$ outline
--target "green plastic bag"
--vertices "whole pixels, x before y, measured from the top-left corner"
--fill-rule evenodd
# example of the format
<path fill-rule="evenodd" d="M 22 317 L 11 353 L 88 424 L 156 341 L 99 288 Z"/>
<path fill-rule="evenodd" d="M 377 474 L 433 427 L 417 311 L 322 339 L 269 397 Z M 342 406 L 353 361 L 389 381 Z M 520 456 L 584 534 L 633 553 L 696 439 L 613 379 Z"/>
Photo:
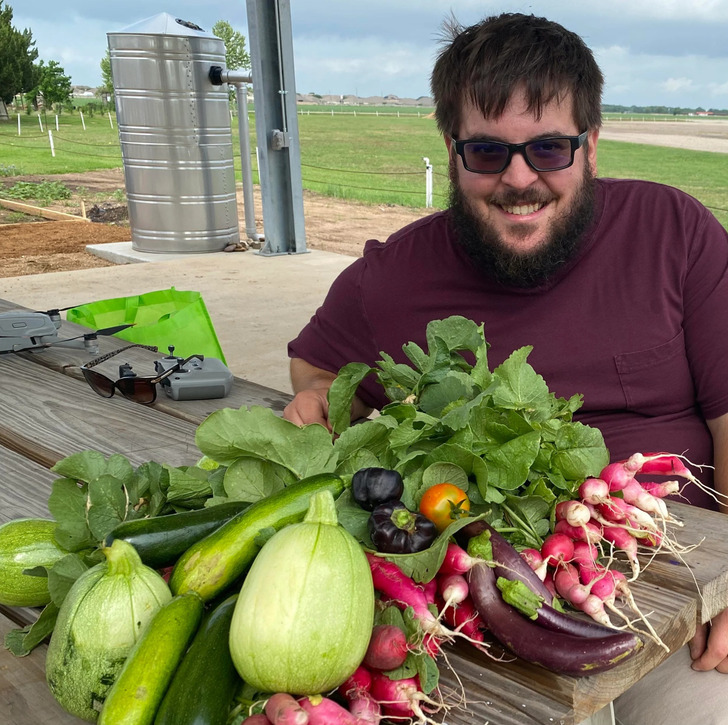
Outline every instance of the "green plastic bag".
<path fill-rule="evenodd" d="M 181 357 L 199 354 L 226 362 L 213 325 L 200 292 L 177 290 L 173 288 L 146 293 L 140 295 L 99 301 L 72 308 L 67 311 L 67 320 L 94 329 L 102 329 L 124 324 L 134 324 L 114 335 L 129 342 L 157 346 L 164 355 L 170 345 L 174 346 L 174 354 Z"/>

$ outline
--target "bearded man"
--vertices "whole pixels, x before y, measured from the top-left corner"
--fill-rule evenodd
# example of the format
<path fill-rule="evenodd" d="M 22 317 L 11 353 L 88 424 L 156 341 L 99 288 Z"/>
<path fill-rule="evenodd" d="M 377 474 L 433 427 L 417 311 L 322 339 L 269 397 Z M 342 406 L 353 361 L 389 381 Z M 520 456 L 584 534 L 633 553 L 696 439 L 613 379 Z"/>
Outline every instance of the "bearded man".
<path fill-rule="evenodd" d="M 454 27 L 435 64 L 431 79 L 437 121 L 450 157 L 451 202 L 447 211 L 435 213 L 396 232 L 384 243 L 368 241 L 363 255 L 338 277 L 315 316 L 289 347 L 294 398 L 283 415 L 297 424 L 317 422 L 328 426 L 327 391 L 343 364 L 358 361 L 373 366 L 383 350 L 399 362 L 408 363 L 401 346 L 411 340 L 426 349 L 425 329 L 429 321 L 459 314 L 484 325 L 490 367 L 500 364 L 518 347 L 534 346 L 529 361 L 558 397 L 583 394 L 584 403 L 574 419 L 600 429 L 614 461 L 640 451 L 670 450 L 686 454 L 693 463 L 716 467 L 713 480 L 703 469 L 703 482 L 728 495 L 728 378 L 722 367 L 728 356 L 728 235 L 706 207 L 677 189 L 649 182 L 597 178 L 597 159 L 603 77 L 590 51 L 579 37 L 548 19 L 504 13 L 467 28 Z M 628 725 L 728 723 L 728 703 L 711 706 L 711 694 L 728 690 L 714 679 L 728 670 L 728 615 L 724 612 L 698 634 L 680 662 L 677 654 L 656 670 L 665 685 L 634 688 L 614 703 L 618 722 Z M 371 375 L 358 388 L 352 412 L 358 418 L 390 402 Z M 696 489 L 685 491 L 692 504 L 717 509 L 716 499 Z M 687 683 L 682 705 L 668 694 L 681 692 L 676 683 Z"/>

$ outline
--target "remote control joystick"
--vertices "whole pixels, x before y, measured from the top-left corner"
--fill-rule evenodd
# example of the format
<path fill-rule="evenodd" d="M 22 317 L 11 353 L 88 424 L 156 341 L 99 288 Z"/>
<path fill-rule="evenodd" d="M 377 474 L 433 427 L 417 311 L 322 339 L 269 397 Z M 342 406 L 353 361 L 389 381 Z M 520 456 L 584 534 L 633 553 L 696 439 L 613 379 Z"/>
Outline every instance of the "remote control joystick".
<path fill-rule="evenodd" d="M 174 370 L 168 377 L 160 382 L 168 397 L 177 400 L 189 400 L 221 398 L 229 394 L 234 376 L 221 360 L 214 358 L 194 357 L 183 364 L 185 358 L 174 356 L 174 347 L 169 345 L 169 355 L 155 361 L 155 368 L 158 374 Z"/>

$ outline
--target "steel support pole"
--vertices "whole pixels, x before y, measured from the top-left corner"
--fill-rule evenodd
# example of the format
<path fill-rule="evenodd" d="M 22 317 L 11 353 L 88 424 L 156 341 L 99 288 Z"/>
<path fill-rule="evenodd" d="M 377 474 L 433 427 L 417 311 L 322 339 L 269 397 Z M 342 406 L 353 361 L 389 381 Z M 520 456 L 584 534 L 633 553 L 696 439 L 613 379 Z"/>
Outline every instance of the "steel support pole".
<path fill-rule="evenodd" d="M 255 116 L 264 230 L 264 247 L 257 253 L 265 255 L 306 253 L 299 139 L 298 129 L 290 5 L 290 0 L 246 0 L 255 111 Z"/>

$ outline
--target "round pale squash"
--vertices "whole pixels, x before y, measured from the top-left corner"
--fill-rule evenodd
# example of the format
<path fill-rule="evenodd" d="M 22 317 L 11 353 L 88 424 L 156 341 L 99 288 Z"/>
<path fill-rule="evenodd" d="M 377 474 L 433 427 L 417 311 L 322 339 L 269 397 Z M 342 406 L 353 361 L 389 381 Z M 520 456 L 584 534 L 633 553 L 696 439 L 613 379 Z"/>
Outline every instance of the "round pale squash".
<path fill-rule="evenodd" d="M 327 490 L 313 495 L 306 519 L 301 523 L 289 525 L 278 532 L 262 547 L 243 584 L 232 619 L 230 635 L 230 653 L 243 681 L 261 691 L 308 695 L 329 691 L 344 682 L 363 660 L 372 631 L 374 610 L 374 592 L 370 570 L 364 553 L 356 540 L 337 523 L 334 499 Z"/>

